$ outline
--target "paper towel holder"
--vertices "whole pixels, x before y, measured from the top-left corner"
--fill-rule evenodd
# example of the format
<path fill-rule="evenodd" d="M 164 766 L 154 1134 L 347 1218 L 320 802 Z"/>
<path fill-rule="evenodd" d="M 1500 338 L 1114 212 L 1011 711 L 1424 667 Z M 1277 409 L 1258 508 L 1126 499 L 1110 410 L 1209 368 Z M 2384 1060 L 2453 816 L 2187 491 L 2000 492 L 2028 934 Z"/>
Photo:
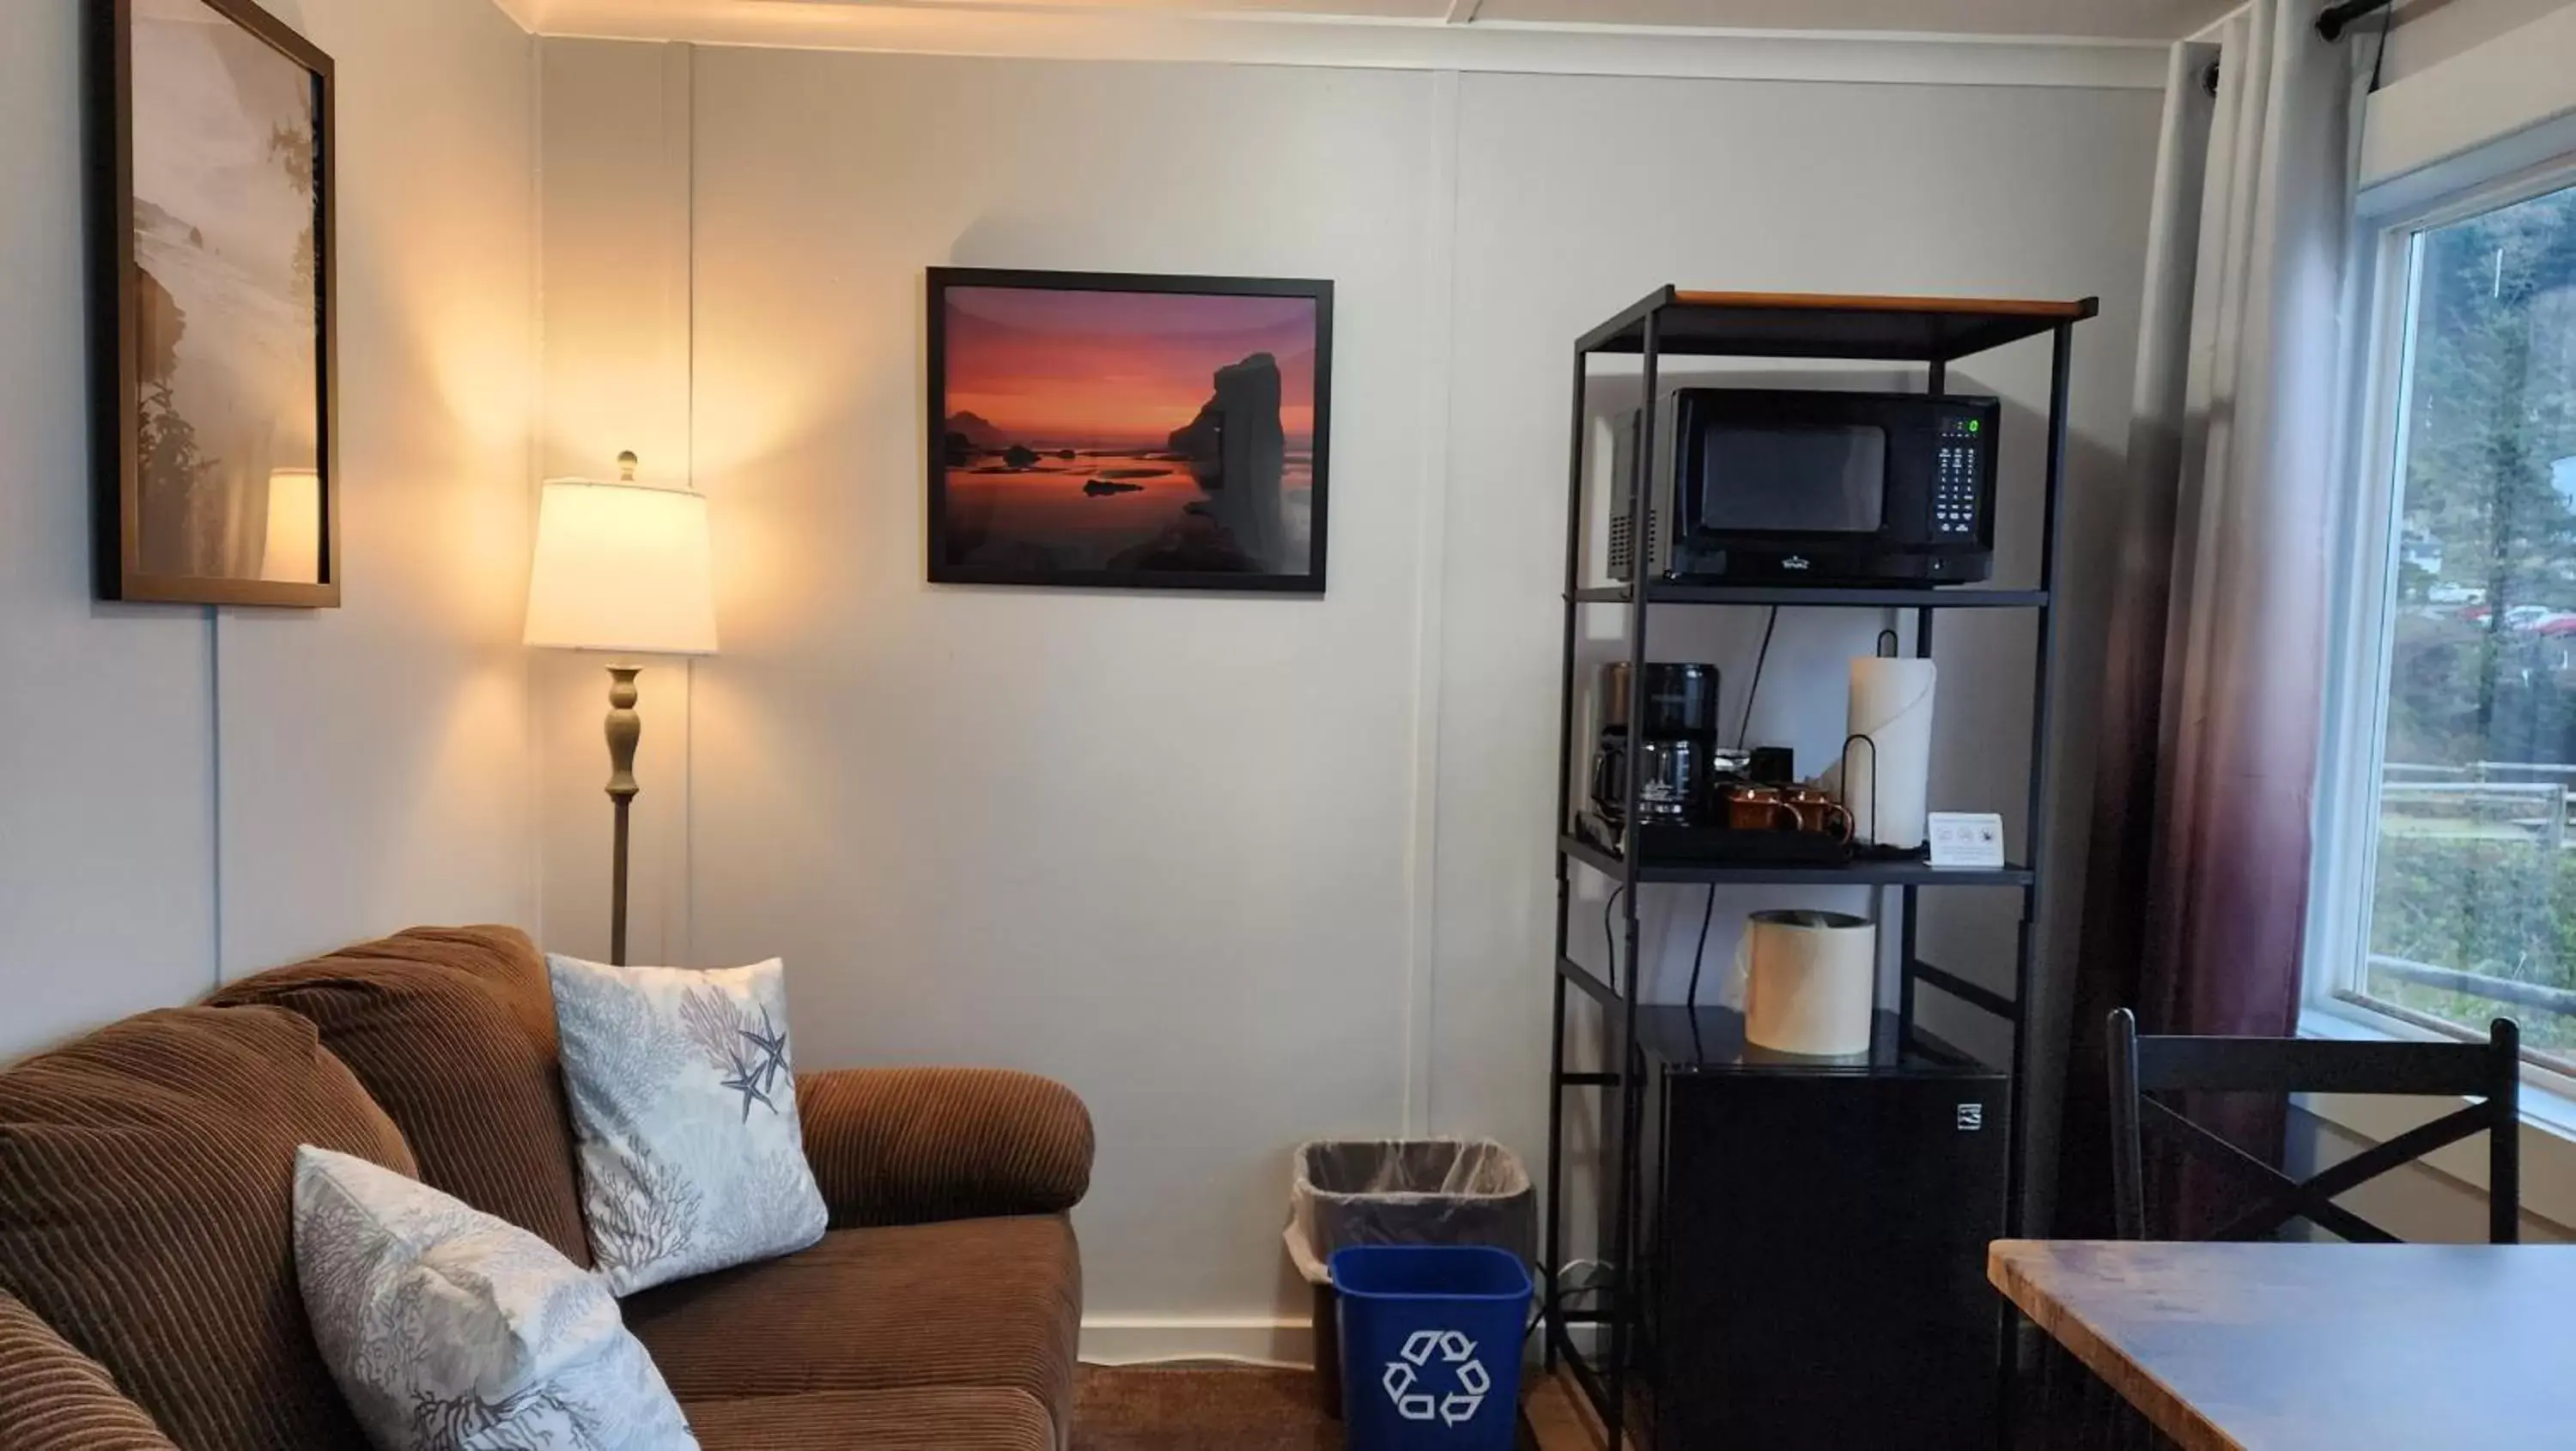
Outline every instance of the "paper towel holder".
<path fill-rule="evenodd" d="M 1848 735 L 1843 743 L 1838 759 L 1843 769 L 1842 783 L 1846 796 L 1846 807 L 1854 788 L 1853 775 L 1850 765 L 1852 749 L 1855 744 L 1866 744 L 1869 748 L 1869 796 L 1874 823 L 1880 820 L 1878 790 L 1878 747 L 1876 739 L 1867 733 L 1856 732 Z M 1875 848 L 1874 842 L 1868 845 Z"/>
<path fill-rule="evenodd" d="M 1881 820 L 1878 793 L 1878 743 L 1869 733 L 1854 733 L 1846 737 L 1839 758 L 1843 768 L 1842 784 L 1848 808 L 1855 789 L 1854 773 L 1850 765 L 1854 745 L 1866 745 L 1869 749 L 1869 786 L 1872 821 Z M 1910 849 L 1890 846 L 1874 842 L 1862 843 L 1855 841 L 1853 851 L 1857 858 L 1882 861 L 1921 861 L 1928 858 L 1929 845 Z"/>
<path fill-rule="evenodd" d="M 1879 821 L 1878 776 L 1878 744 L 1874 737 L 1866 733 L 1854 733 L 1846 737 L 1838 757 L 1843 770 L 1843 782 L 1847 798 L 1852 788 L 1850 761 L 1854 743 L 1865 743 L 1870 749 L 1870 783 L 1869 790 L 1873 822 Z M 1895 628 L 1883 628 L 1876 636 L 1873 653 L 1877 659 L 1895 659 L 1901 656 L 1901 640 Z"/>

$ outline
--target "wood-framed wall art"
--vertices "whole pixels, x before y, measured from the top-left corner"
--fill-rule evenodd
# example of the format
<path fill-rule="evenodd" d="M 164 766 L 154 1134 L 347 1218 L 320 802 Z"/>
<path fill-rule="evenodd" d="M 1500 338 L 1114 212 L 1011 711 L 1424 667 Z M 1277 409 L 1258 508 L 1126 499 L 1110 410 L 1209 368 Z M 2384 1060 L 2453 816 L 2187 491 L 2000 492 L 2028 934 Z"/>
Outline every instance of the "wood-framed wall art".
<path fill-rule="evenodd" d="M 96 593 L 109 600 L 313 607 L 338 606 L 341 592 L 337 408 L 334 73 L 332 59 L 249 0 L 84 0 Z"/>
<path fill-rule="evenodd" d="M 1324 594 L 1327 578 L 1333 283 L 1323 280 L 930 267 L 926 282 L 928 576 L 931 583 Z"/>

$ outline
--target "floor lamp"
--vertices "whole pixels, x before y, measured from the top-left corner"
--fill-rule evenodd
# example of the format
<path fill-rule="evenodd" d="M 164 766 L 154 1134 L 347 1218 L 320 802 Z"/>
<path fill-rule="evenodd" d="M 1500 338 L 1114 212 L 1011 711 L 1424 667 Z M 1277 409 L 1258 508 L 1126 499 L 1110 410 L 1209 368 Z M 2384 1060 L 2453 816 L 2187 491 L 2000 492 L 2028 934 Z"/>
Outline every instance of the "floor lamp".
<path fill-rule="evenodd" d="M 613 804 L 610 962 L 624 966 L 627 955 L 629 812 L 639 789 L 633 768 L 641 731 L 636 680 L 643 667 L 634 657 L 651 655 L 712 656 L 717 648 L 705 499 L 692 491 L 638 484 L 634 454 L 620 455 L 621 481 L 550 480 L 543 487 L 524 641 L 530 646 L 606 652 L 611 681 L 606 729 L 611 771 L 606 790 Z"/>

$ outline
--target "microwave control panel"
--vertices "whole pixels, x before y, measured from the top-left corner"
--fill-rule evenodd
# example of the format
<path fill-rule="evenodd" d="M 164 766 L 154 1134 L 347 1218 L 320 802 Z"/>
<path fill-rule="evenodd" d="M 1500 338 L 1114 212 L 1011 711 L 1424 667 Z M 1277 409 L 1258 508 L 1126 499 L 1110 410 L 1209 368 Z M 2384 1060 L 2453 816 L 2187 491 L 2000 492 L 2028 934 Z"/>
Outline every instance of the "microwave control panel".
<path fill-rule="evenodd" d="M 1978 535 L 1981 463 L 1987 444 L 1980 419 L 1952 417 L 1942 422 L 1933 500 L 1933 531 L 1939 537 L 1973 539 Z"/>

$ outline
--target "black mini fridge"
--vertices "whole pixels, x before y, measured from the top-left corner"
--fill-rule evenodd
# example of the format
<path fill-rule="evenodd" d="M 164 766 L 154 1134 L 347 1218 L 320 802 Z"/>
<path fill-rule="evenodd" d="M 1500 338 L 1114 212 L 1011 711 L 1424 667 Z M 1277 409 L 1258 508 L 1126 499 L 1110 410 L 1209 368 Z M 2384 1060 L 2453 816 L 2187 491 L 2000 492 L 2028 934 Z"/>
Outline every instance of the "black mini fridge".
<path fill-rule="evenodd" d="M 1880 1014 L 1872 1052 L 1849 1059 L 1798 1058 L 1748 1046 L 1739 1013 L 1643 1007 L 1637 1033 L 1647 1072 L 1641 1134 L 1640 1268 L 1631 1379 L 1641 1440 L 1658 1451 L 1968 1451 L 1997 1446 L 2002 1303 L 1984 1279 L 1987 1244 L 2004 1234 L 2008 1135 L 2007 1075 L 1926 1042 L 1901 1050 L 1894 1015 Z"/>

